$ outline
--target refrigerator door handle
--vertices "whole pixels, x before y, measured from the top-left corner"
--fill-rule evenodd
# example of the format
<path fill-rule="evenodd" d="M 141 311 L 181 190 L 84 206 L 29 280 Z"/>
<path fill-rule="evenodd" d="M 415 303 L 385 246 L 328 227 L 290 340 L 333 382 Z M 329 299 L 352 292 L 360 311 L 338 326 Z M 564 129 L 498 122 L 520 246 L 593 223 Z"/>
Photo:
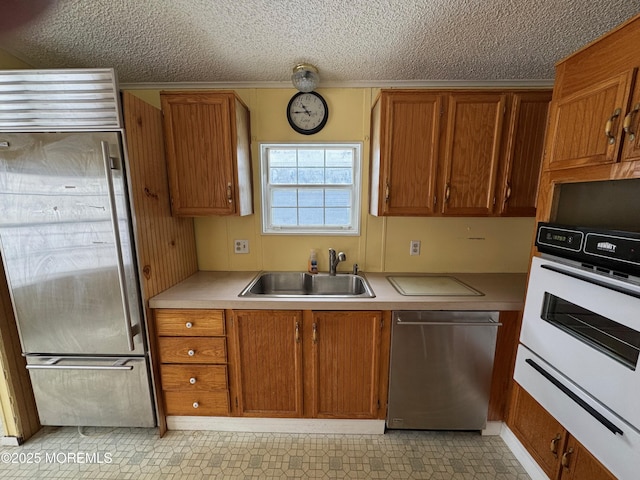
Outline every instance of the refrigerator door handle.
<path fill-rule="evenodd" d="M 58 362 L 65 359 L 61 357 L 55 357 L 50 359 L 42 364 L 29 364 L 25 367 L 29 370 L 132 370 L 134 366 L 125 364 L 131 359 L 118 359 L 111 365 L 59 365 Z"/>
<path fill-rule="evenodd" d="M 115 240 L 118 265 L 118 275 L 125 321 L 125 325 L 129 350 L 134 352 L 134 328 L 131 322 L 130 308 L 128 303 L 126 279 L 124 264 L 122 254 L 116 206 L 115 194 L 111 172 L 113 165 L 109 152 L 109 145 L 107 141 L 101 141 L 102 152 L 107 183 L 109 191 L 109 198 L 111 210 L 111 217 Z"/>

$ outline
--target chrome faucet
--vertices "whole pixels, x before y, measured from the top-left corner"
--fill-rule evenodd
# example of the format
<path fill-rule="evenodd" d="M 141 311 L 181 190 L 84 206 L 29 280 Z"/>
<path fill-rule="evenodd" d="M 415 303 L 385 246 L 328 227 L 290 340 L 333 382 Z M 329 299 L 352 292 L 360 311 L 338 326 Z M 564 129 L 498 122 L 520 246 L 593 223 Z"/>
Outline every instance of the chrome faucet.
<path fill-rule="evenodd" d="M 329 252 L 329 275 L 334 276 L 336 275 L 336 271 L 338 263 L 342 261 L 346 261 L 346 254 L 343 252 L 339 252 L 336 256 L 336 251 L 330 247 Z"/>

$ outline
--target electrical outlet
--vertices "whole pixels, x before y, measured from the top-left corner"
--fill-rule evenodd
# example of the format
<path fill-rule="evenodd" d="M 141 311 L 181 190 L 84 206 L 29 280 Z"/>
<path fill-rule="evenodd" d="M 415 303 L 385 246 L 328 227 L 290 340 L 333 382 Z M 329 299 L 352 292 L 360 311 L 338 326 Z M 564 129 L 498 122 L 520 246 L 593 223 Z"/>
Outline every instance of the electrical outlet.
<path fill-rule="evenodd" d="M 234 240 L 234 253 L 239 254 L 248 254 L 249 252 L 249 241 L 247 240 Z"/>
<path fill-rule="evenodd" d="M 420 255 L 421 241 L 419 240 L 412 240 L 410 243 L 410 254 L 411 256 Z"/>

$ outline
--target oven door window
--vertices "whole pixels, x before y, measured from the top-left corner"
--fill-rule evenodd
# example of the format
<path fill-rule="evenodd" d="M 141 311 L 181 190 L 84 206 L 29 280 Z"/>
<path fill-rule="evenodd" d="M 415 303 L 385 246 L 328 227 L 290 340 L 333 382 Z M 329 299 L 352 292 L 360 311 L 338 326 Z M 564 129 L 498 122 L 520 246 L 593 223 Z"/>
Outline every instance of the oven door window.
<path fill-rule="evenodd" d="M 632 370 L 636 369 L 640 352 L 640 332 L 593 312 L 581 307 L 561 298 L 546 292 L 541 317 L 546 321 L 566 332 L 591 347 L 609 356 Z"/>

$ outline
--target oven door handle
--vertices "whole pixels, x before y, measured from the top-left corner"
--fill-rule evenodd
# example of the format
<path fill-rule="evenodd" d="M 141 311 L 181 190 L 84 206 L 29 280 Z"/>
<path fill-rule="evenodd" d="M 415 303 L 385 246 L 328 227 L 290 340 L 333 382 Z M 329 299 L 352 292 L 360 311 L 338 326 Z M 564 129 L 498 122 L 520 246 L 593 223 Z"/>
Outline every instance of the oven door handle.
<path fill-rule="evenodd" d="M 614 434 L 618 434 L 623 435 L 623 431 L 601 414 L 585 401 L 578 396 L 561 382 L 533 360 L 528 358 L 524 361 L 528 364 L 576 403 Z"/>
<path fill-rule="evenodd" d="M 542 264 L 541 268 L 557 273 L 565 275 L 588 283 L 608 289 L 616 292 L 636 298 L 640 299 L 640 293 L 633 292 L 618 286 L 609 284 L 608 283 L 580 275 L 576 273 L 567 271 L 549 264 Z"/>

